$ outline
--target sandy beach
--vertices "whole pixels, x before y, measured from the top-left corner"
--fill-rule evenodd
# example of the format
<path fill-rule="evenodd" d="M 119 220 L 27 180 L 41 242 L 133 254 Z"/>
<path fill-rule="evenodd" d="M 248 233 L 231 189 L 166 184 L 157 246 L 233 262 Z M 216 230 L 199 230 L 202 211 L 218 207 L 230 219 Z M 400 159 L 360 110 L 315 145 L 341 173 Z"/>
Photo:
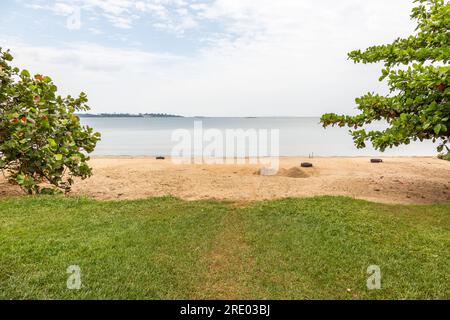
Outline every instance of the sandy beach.
<path fill-rule="evenodd" d="M 70 195 L 77 196 L 86 196 L 98 199 L 112 200 L 133 199 L 170 195 L 188 200 L 213 199 L 237 201 L 249 201 L 290 197 L 309 197 L 323 195 L 339 195 L 385 203 L 419 204 L 450 203 L 450 162 L 430 157 L 385 157 L 383 163 L 379 164 L 370 163 L 370 158 L 362 157 L 330 157 L 313 159 L 294 157 L 280 158 L 280 169 L 277 176 L 262 176 L 257 173 L 263 165 L 253 164 L 208 165 L 204 164 L 174 164 L 171 159 L 159 160 L 149 157 L 98 157 L 90 161 L 94 173 L 93 177 L 83 181 L 77 181 Z M 3 177 L 0 180 L 0 193 L 2 197 L 22 194 L 19 188 L 9 185 Z M 313 162 L 314 168 L 300 168 L 299 164 L 304 161 Z"/>

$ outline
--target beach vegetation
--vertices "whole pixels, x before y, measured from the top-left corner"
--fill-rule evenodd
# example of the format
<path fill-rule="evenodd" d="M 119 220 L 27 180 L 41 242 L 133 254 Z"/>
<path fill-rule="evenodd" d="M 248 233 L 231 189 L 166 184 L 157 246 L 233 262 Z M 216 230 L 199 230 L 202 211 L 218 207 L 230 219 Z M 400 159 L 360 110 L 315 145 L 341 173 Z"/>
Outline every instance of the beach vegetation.
<path fill-rule="evenodd" d="M 450 67 L 448 63 L 450 58 L 450 2 L 442 0 L 416 0 L 416 5 L 412 12 L 411 17 L 418 24 L 414 34 L 405 38 L 399 38 L 390 44 L 373 46 L 363 51 L 356 50 L 349 53 L 349 58 L 356 63 L 382 63 L 384 66 L 381 72 L 380 81 L 387 80 L 390 93 L 386 95 L 370 93 L 356 99 L 359 115 L 339 115 L 331 113 L 322 116 L 321 121 L 324 127 L 337 125 L 341 127 L 347 126 L 351 128 L 350 132 L 357 148 L 365 148 L 369 140 L 374 148 L 383 151 L 387 148 L 391 148 L 414 141 L 431 140 L 438 143 L 438 152 L 449 151 L 450 129 Z M 388 126 L 385 130 L 366 130 L 364 126 L 377 121 L 387 122 Z"/>
<path fill-rule="evenodd" d="M 29 71 L 10 66 L 13 58 L 9 51 L 4 51 L 0 49 L 0 170 L 7 175 L 9 181 L 20 186 L 29 193 L 53 193 L 57 191 L 69 191 L 75 177 L 86 178 L 90 176 L 92 171 L 87 162 L 89 159 L 88 154 L 93 151 L 101 135 L 91 128 L 80 124 L 80 119 L 73 113 L 88 110 L 86 93 L 82 93 L 77 97 L 57 95 L 57 88 L 50 77 L 39 74 L 32 76 Z"/>

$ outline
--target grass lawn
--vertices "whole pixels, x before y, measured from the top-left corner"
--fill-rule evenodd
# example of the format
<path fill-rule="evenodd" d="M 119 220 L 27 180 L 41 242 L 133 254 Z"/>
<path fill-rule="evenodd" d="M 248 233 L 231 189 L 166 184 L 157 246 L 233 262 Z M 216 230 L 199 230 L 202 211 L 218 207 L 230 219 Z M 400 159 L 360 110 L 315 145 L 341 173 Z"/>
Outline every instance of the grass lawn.
<path fill-rule="evenodd" d="M 52 197 L 24 197 L 0 201 L 0 299 L 96 299 L 100 298 L 135 299 L 349 299 L 383 299 L 450 298 L 450 205 L 416 206 L 385 205 L 339 197 L 322 197 L 307 199 L 291 199 L 243 204 L 209 201 L 187 202 L 169 197 L 135 201 L 106 202 L 84 199 Z M 66 288 L 67 275 L 66 270 L 69 265 L 80 265 L 82 286 L 80 290 L 70 290 Z M 381 266 L 381 290 L 368 290 L 366 286 L 368 265 Z"/>

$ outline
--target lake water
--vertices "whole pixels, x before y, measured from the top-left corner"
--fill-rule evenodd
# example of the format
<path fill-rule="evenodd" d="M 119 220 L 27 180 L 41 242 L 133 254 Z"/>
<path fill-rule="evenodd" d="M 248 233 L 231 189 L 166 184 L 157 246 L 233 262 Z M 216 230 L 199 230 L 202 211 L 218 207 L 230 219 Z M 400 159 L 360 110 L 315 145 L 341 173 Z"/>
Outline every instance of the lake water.
<path fill-rule="evenodd" d="M 194 123 L 201 121 L 203 130 L 217 129 L 225 134 L 226 129 L 268 129 L 279 129 L 279 150 L 280 156 L 307 156 L 312 153 L 316 156 L 375 156 L 383 154 L 370 148 L 359 150 L 354 146 L 352 138 L 348 133 L 348 128 L 331 128 L 324 129 L 319 123 L 319 118 L 288 117 L 290 118 L 81 118 L 82 124 L 90 126 L 102 134 L 102 139 L 99 143 L 93 155 L 128 155 L 133 156 L 146 155 L 151 156 L 160 155 L 169 156 L 177 142 L 172 140 L 172 133 L 178 129 L 186 129 L 193 134 Z M 384 155 L 419 156 L 436 155 L 436 145 L 430 142 L 416 143 L 386 151 Z M 379 124 L 370 128 L 382 129 L 383 125 Z"/>

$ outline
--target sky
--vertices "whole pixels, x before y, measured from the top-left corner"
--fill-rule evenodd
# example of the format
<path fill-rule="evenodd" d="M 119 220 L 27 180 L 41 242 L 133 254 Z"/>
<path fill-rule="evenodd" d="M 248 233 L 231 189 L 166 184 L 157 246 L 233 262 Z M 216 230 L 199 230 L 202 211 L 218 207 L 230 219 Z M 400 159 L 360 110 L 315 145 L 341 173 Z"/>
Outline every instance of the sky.
<path fill-rule="evenodd" d="M 71 1 L 27 0 L 1 0 L 0 5 L 0 47 L 11 50 L 15 58 L 13 65 L 52 77 L 62 95 L 75 95 L 82 91 L 87 92 L 92 112 L 167 113 L 189 116 L 318 116 L 326 112 L 355 113 L 355 98 L 369 92 L 386 92 L 386 85 L 378 82 L 381 66 L 356 64 L 347 60 L 347 53 L 352 50 L 391 42 L 414 31 L 414 24 L 409 17 L 413 3 L 408 0 L 150 0 L 77 0 Z"/>

